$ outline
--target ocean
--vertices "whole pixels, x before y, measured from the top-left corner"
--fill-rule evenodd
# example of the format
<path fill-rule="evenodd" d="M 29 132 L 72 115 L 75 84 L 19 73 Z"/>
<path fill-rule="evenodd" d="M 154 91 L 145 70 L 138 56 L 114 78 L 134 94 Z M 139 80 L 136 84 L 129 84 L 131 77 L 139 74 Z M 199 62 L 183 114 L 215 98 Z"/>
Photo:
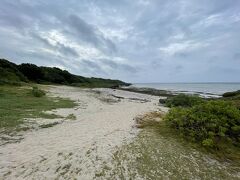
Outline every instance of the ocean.
<path fill-rule="evenodd" d="M 132 85 L 134 87 L 139 87 L 152 88 L 162 90 L 167 90 L 173 92 L 179 93 L 194 94 L 199 94 L 205 96 L 203 95 L 221 96 L 223 93 L 233 91 L 240 90 L 240 83 L 137 83 Z"/>

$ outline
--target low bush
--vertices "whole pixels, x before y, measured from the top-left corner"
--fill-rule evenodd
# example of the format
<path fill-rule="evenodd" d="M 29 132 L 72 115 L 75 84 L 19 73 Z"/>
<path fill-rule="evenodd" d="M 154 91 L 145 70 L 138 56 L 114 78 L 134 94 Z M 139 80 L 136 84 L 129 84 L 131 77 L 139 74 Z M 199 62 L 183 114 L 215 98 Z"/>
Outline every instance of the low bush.
<path fill-rule="evenodd" d="M 46 94 L 43 90 L 39 89 L 37 88 L 39 87 L 34 87 L 33 86 L 32 91 L 33 96 L 38 97 L 46 96 L 44 95 Z"/>
<path fill-rule="evenodd" d="M 168 107 L 190 107 L 194 105 L 200 104 L 201 103 L 205 101 L 200 97 L 195 95 L 191 95 L 179 94 L 179 95 L 172 97 L 167 98 L 165 101 L 165 105 Z"/>
<path fill-rule="evenodd" d="M 240 90 L 237 91 L 229 92 L 224 93 L 223 96 L 224 97 L 231 97 L 240 95 Z"/>
<path fill-rule="evenodd" d="M 232 103 L 218 100 L 219 101 L 210 101 L 196 105 L 192 107 L 188 108 L 181 108 L 179 107 L 170 109 L 169 113 L 165 117 L 166 121 L 170 126 L 175 128 L 180 131 L 181 134 L 189 138 L 193 141 L 200 142 L 204 146 L 212 148 L 218 148 L 218 144 L 222 141 L 226 141 L 229 142 L 235 146 L 240 146 L 240 110 L 235 107 Z"/>

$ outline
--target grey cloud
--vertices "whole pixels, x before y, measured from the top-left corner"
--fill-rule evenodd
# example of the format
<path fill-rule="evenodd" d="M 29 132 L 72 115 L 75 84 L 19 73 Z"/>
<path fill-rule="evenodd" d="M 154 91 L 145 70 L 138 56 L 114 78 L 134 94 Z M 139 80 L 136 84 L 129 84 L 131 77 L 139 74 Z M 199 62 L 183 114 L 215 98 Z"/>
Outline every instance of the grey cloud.
<path fill-rule="evenodd" d="M 132 73 L 136 73 L 138 70 L 132 66 L 125 64 L 118 63 L 113 60 L 105 59 L 100 59 L 101 62 L 105 65 L 110 66 L 113 70 L 118 71 L 120 70 L 121 71 L 127 72 L 130 73 L 128 72 Z"/>
<path fill-rule="evenodd" d="M 154 68 L 152 69 L 157 70 L 162 66 L 161 62 L 162 64 L 161 60 L 162 61 L 161 59 L 157 59 L 150 62 L 150 68 Z"/>
<path fill-rule="evenodd" d="M 56 45 L 51 44 L 47 39 L 42 37 L 37 34 L 32 34 L 32 36 L 40 41 L 50 48 L 54 50 L 56 50 L 60 53 L 66 56 L 78 57 L 79 56 L 76 50 L 75 49 L 68 46 L 64 44 L 62 44 L 58 42 L 57 41 Z"/>
<path fill-rule="evenodd" d="M 101 66 L 94 62 L 87 60 L 83 60 L 80 62 L 80 66 L 82 66 L 87 69 L 87 70 L 91 72 L 92 76 L 101 76 L 108 75 L 108 73 L 103 70 Z"/>
<path fill-rule="evenodd" d="M 97 28 L 87 23 L 81 18 L 75 15 L 70 15 L 68 19 L 69 21 L 69 25 L 75 30 L 75 34 L 76 38 L 79 38 L 84 41 L 95 45 L 98 48 L 105 48 L 111 52 L 114 51 L 116 51 L 116 47 L 114 43 L 110 40 L 105 38 Z"/>
<path fill-rule="evenodd" d="M 221 79 L 225 80 L 232 79 L 239 81 L 240 64 L 239 57 L 240 1 L 234 0 L 204 0 L 200 1 L 184 0 L 148 0 L 148 3 L 142 3 L 138 0 L 129 1 L 125 0 L 114 1 L 110 0 L 99 1 L 75 0 L 66 1 L 62 0 L 38 0 L 34 1 L 26 0 L 0 0 L 0 53 L 3 58 L 11 58 L 16 62 L 28 62 L 46 65 L 58 65 L 66 67 L 72 72 L 89 76 L 112 77 L 134 82 L 180 81 L 217 80 Z M 53 31 L 59 32 L 66 41 L 49 42 L 43 35 Z M 124 64 L 117 61 L 117 57 L 124 59 Z M 220 70 L 208 70 L 217 66 Z M 124 37 L 121 41 L 114 37 Z M 228 71 L 234 68 L 234 73 Z M 160 50 L 165 48 L 165 52 Z M 191 46 L 195 43 L 194 48 Z"/>
<path fill-rule="evenodd" d="M 182 65 L 178 65 L 175 67 L 176 71 L 176 72 L 180 72 L 184 67 Z"/>
<path fill-rule="evenodd" d="M 236 53 L 233 55 L 233 59 L 236 60 L 240 61 L 240 53 Z"/>
<path fill-rule="evenodd" d="M 76 31 L 78 36 L 80 36 L 80 38 L 88 42 L 91 42 L 97 45 L 99 45 L 100 41 L 96 33 L 96 29 L 94 27 L 87 23 L 83 20 L 75 15 L 71 15 L 69 18 L 69 23 Z"/>
<path fill-rule="evenodd" d="M 74 57 L 78 57 L 79 56 L 77 52 L 74 48 L 72 48 L 60 43 L 57 43 L 57 48 L 58 48 L 60 53 L 64 53 L 63 54 L 68 56 L 69 55 Z"/>
<path fill-rule="evenodd" d="M 88 68 L 89 71 L 92 71 L 93 74 L 97 76 L 103 76 L 107 78 L 108 77 L 113 73 L 117 73 L 120 72 L 120 73 L 124 71 L 126 75 L 127 74 L 134 74 L 138 72 L 138 70 L 132 66 L 125 64 L 118 63 L 113 61 L 114 60 L 106 59 L 99 59 L 95 61 L 93 60 L 90 61 L 85 59 L 79 62 L 81 65 L 87 68 Z M 105 66 L 110 67 L 109 71 L 105 71 L 103 67 L 101 66 L 107 67 Z"/>

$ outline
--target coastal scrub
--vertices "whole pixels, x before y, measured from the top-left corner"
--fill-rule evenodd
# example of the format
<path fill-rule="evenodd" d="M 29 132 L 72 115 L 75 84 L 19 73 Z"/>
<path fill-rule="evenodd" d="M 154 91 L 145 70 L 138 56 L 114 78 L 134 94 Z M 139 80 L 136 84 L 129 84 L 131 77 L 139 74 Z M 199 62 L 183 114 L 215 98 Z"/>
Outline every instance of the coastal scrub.
<path fill-rule="evenodd" d="M 203 100 L 201 97 L 194 95 L 190 95 L 180 94 L 172 97 L 168 97 L 164 102 L 167 107 L 191 107 L 191 106 L 199 104 L 204 102 L 204 98 Z"/>
<path fill-rule="evenodd" d="M 169 125 L 179 131 L 182 135 L 191 140 L 196 142 L 200 142 L 204 146 L 210 148 L 221 149 L 222 144 L 223 142 L 234 146 L 239 147 L 240 145 L 240 111 L 232 103 L 224 101 L 216 100 L 218 101 L 210 101 L 188 108 L 172 108 L 166 116 L 165 119 Z"/>

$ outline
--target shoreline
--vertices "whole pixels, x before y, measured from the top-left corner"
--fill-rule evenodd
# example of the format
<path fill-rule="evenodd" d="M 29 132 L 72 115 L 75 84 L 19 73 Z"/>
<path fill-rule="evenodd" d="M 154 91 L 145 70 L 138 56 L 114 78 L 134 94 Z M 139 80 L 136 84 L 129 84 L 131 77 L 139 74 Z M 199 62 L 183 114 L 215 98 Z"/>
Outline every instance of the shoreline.
<path fill-rule="evenodd" d="M 154 88 L 142 87 L 128 86 L 124 86 L 126 87 L 120 87 L 116 89 L 118 89 L 133 92 L 145 94 L 157 96 L 164 97 L 171 97 L 179 94 L 194 95 L 201 96 L 199 97 L 206 98 L 220 98 L 223 96 L 219 94 L 217 94 L 204 92 L 194 91 L 186 91 L 178 90 L 180 91 L 174 90 L 163 90 Z"/>

